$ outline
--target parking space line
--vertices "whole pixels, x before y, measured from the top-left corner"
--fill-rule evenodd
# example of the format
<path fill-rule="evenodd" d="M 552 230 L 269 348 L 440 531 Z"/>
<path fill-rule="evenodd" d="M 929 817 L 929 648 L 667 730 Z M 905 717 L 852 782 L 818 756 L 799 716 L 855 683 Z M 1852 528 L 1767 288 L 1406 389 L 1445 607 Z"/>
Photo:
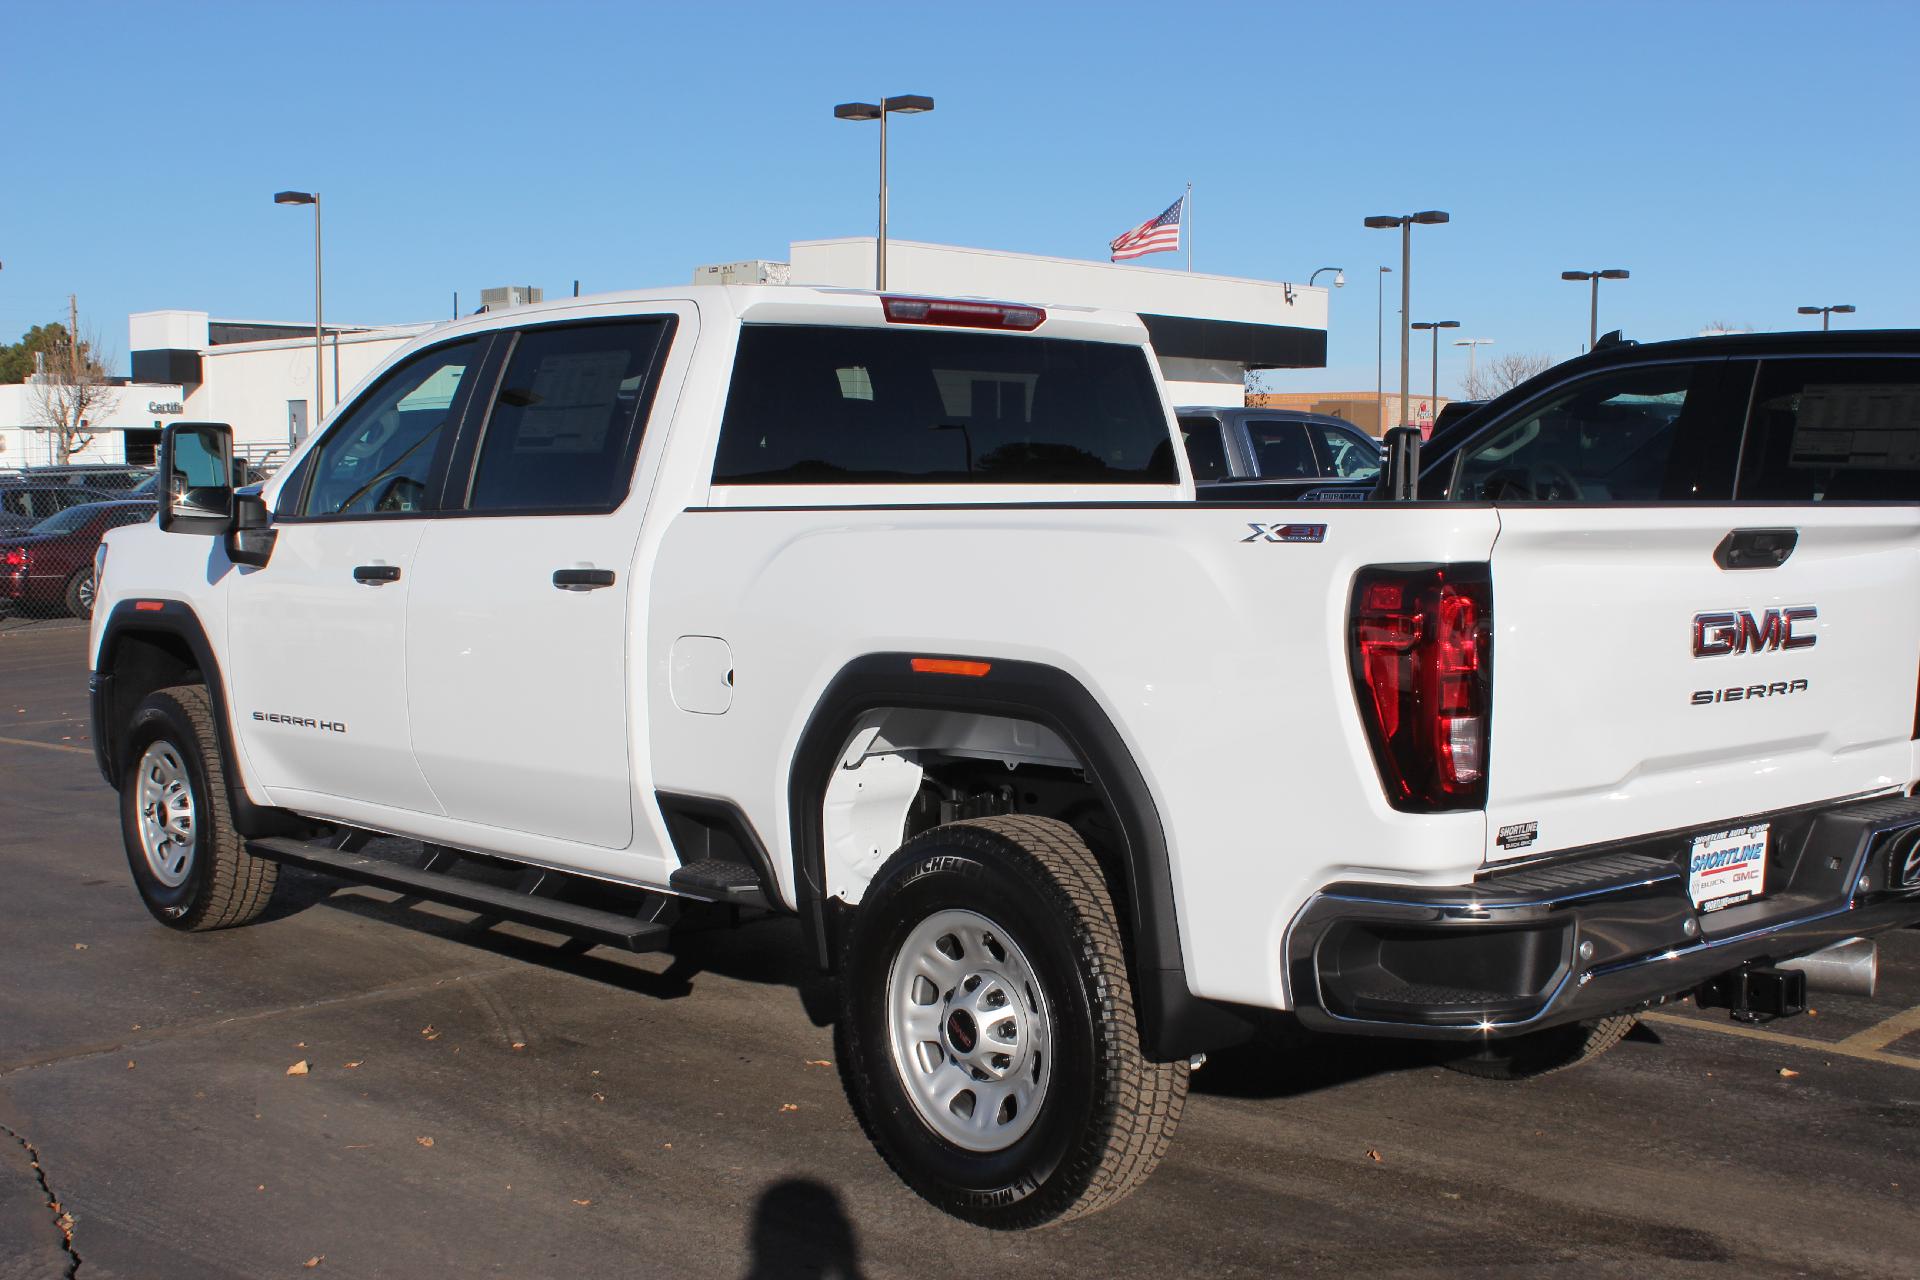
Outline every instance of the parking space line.
<path fill-rule="evenodd" d="M 20 746 L 88 755 L 93 755 L 92 747 L 77 747 L 64 744 L 39 742 L 31 740 L 6 737 L 0 737 L 0 745 Z"/>
<path fill-rule="evenodd" d="M 1905 1057 L 1851 1044 L 1847 1041 L 1825 1042 L 1794 1036 L 1729 1022 L 1709 1021 L 1681 1015 L 1647 1011 L 1641 1015 L 1642 1020 L 1655 1022 L 1663 1026 L 1676 1026 L 1754 1040 L 1775 1045 L 1889 1065 L 1920 1071 L 1920 1059 Z"/>
<path fill-rule="evenodd" d="M 1893 1016 L 1865 1030 L 1846 1037 L 1840 1044 L 1866 1050 L 1878 1050 L 1911 1033 L 1920 1031 L 1920 1006 L 1916 1006 Z"/>

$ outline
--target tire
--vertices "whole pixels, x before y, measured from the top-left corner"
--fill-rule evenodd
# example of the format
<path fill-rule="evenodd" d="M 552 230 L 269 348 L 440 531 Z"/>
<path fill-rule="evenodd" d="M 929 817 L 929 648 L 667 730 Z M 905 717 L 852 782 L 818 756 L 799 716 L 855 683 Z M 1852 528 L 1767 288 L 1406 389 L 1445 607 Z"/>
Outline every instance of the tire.
<path fill-rule="evenodd" d="M 178 685 L 153 692 L 141 703 L 133 716 L 124 748 L 120 805 L 123 839 L 136 888 L 150 913 L 167 927 L 194 932 L 230 927 L 254 921 L 267 907 L 277 880 L 278 864 L 250 856 L 232 821 L 227 774 L 209 695 L 202 685 Z"/>
<path fill-rule="evenodd" d="M 843 1082 L 861 1125 L 891 1168 L 923 1198 L 952 1215 L 994 1229 L 1021 1229 L 1084 1216 L 1117 1203 L 1145 1179 L 1164 1155 L 1181 1114 L 1188 1085 L 1188 1064 L 1150 1062 L 1141 1051 L 1120 927 L 1098 862 L 1070 826 L 1050 819 L 1012 815 L 955 822 L 924 833 L 905 844 L 877 874 L 843 934 L 838 1033 Z"/>
<path fill-rule="evenodd" d="M 90 565 L 78 571 L 69 579 L 64 592 L 64 604 L 68 614 L 79 619 L 91 619 L 95 596 L 94 571 Z"/>
<path fill-rule="evenodd" d="M 1619 1042 L 1639 1022 L 1636 1014 L 1622 1014 L 1550 1028 L 1509 1039 L 1493 1041 L 1474 1054 L 1449 1059 L 1444 1065 L 1464 1074 L 1491 1080 L 1515 1081 L 1529 1079 L 1576 1067 L 1599 1056 Z"/>

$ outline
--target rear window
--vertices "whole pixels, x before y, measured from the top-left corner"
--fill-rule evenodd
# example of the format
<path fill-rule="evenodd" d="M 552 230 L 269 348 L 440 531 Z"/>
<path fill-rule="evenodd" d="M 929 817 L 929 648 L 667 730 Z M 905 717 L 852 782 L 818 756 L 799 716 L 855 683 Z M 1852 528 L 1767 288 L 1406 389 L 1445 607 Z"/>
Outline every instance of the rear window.
<path fill-rule="evenodd" d="M 1920 358 L 1837 359 L 1770 360 L 1763 363 L 1754 392 L 1748 443 L 1739 485 L 1740 498 L 1761 501 L 1878 500 L 1920 502 Z"/>
<path fill-rule="evenodd" d="M 743 485 L 893 483 L 1097 484 L 1177 482 L 1178 476 L 1167 419 L 1142 348 L 1116 344 L 958 332 L 839 327 L 747 326 L 742 332 L 716 459 L 714 483 Z"/>

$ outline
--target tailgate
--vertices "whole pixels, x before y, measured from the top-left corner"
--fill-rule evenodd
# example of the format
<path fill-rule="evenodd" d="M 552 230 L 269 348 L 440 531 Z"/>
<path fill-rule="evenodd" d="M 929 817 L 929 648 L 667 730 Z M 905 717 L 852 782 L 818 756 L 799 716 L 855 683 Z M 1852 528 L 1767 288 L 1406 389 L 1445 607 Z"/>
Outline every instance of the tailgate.
<path fill-rule="evenodd" d="M 1904 785 L 1912 768 L 1917 666 L 1920 662 L 1920 508 L 1883 505 L 1852 507 L 1549 507 L 1504 509 L 1492 560 L 1495 632 L 1488 807 L 1488 859 L 1527 857 L 1634 835 L 1723 823 L 1730 818 Z M 1720 567 L 1715 551 L 1736 530 L 1793 529 L 1798 539 L 1783 564 L 1741 569 Z"/>

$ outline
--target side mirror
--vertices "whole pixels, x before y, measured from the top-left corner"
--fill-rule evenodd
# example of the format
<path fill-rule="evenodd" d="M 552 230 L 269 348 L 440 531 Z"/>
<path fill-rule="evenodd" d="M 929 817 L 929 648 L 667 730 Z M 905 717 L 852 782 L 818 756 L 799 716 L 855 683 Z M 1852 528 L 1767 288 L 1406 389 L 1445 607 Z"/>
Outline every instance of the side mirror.
<path fill-rule="evenodd" d="M 172 423 L 164 427 L 159 451 L 158 522 L 162 531 L 189 534 L 223 535 L 233 529 L 236 509 L 232 459 L 232 430 L 226 423 Z"/>

